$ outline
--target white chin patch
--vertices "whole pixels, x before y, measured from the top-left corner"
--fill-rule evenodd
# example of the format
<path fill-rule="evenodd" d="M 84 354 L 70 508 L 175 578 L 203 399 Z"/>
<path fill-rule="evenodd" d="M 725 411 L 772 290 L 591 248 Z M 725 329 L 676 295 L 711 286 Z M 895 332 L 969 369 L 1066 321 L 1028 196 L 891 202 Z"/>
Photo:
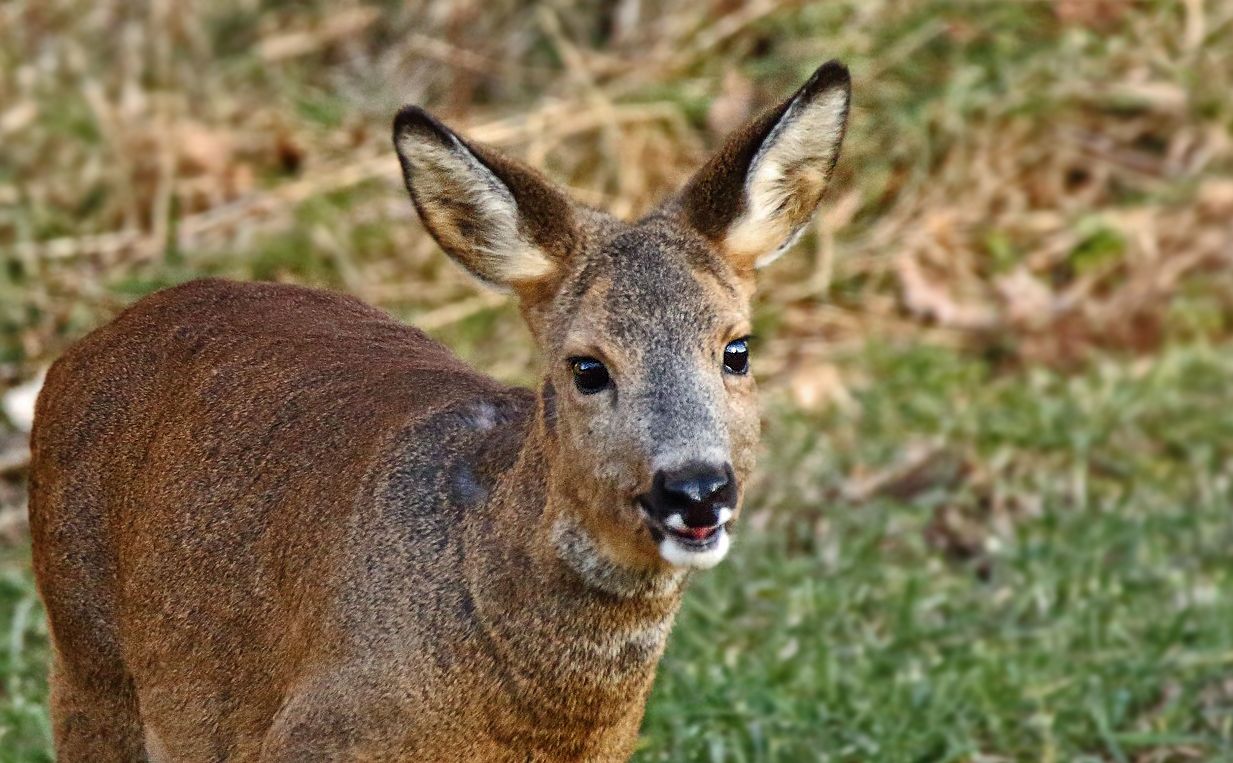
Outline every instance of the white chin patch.
<path fill-rule="evenodd" d="M 704 569 L 712 568 L 725 558 L 731 544 L 730 537 L 726 529 L 720 527 L 716 540 L 704 548 L 693 548 L 679 541 L 670 535 L 665 536 L 659 545 L 659 551 L 662 558 L 670 564 L 681 568 Z"/>

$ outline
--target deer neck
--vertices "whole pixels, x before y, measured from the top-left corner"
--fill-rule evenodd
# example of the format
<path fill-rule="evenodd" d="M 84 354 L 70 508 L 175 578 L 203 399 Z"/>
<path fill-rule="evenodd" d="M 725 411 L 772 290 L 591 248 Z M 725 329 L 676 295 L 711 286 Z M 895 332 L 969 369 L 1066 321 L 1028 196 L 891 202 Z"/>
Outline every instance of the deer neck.
<path fill-rule="evenodd" d="M 684 573 L 630 569 L 610 560 L 578 520 L 577 492 L 569 489 L 553 461 L 549 427 L 542 394 L 535 421 L 531 423 L 514 465 L 497 478 L 487 503 L 468 528 L 466 558 L 468 583 L 481 629 L 520 685 L 543 688 L 541 699 L 560 712 L 609 717 L 629 712 L 632 703 L 639 714 L 679 604 L 684 581 Z"/>

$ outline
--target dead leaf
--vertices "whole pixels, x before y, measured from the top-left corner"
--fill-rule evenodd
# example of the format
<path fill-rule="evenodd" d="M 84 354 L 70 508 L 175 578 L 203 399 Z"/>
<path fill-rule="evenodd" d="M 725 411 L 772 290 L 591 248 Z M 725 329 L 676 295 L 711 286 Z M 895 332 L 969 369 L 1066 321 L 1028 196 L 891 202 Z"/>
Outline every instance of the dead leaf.
<path fill-rule="evenodd" d="M 314 29 L 293 31 L 265 38 L 257 46 L 258 54 L 267 62 L 279 61 L 312 53 L 340 40 L 358 33 L 377 20 L 380 16 L 380 9 L 373 7 L 362 6 L 342 11 L 331 16 Z"/>
<path fill-rule="evenodd" d="M 1197 192 L 1197 204 L 1202 212 L 1209 214 L 1233 215 L 1233 179 L 1225 178 L 1211 178 L 1202 183 Z"/>
<path fill-rule="evenodd" d="M 25 383 L 8 390 L 0 401 L 0 407 L 10 422 L 20 431 L 29 432 L 33 425 L 36 400 L 43 384 L 45 372 Z"/>
<path fill-rule="evenodd" d="M 28 126 L 37 119 L 39 112 L 37 103 L 31 100 L 27 100 L 18 103 L 4 111 L 0 116 L 0 135 L 7 135 L 18 131 Z"/>
<path fill-rule="evenodd" d="M 1131 3 L 1127 0 L 1055 0 L 1053 8 L 1055 15 L 1062 23 L 1082 26 L 1097 30 L 1105 30 L 1119 23 L 1127 12 L 1131 10 Z"/>
<path fill-rule="evenodd" d="M 745 123 L 753 111 L 755 90 L 752 81 L 735 69 L 729 69 L 723 77 L 720 93 L 711 104 L 706 117 L 707 128 L 713 138 L 717 139 L 730 133 Z"/>
<path fill-rule="evenodd" d="M 791 372 L 789 376 L 788 385 L 794 400 L 803 410 L 816 411 L 831 407 L 850 409 L 857 403 L 845 384 L 837 367 L 829 363 L 817 362 Z"/>
<path fill-rule="evenodd" d="M 918 442 L 907 445 L 901 459 L 886 469 L 868 474 L 851 475 L 842 488 L 842 494 L 846 500 L 856 503 L 861 503 L 880 497 L 903 501 L 909 500 L 928 490 L 952 486 L 962 480 L 968 471 L 967 461 L 963 456 L 944 446 L 936 443 Z"/>
<path fill-rule="evenodd" d="M 947 290 L 929 279 L 916 259 L 910 255 L 898 258 L 898 270 L 903 304 L 908 311 L 922 317 L 931 319 L 945 327 L 966 330 L 989 330 L 995 328 L 999 322 L 993 310 L 984 305 L 963 304 L 955 300 Z"/>
<path fill-rule="evenodd" d="M 175 143 L 181 172 L 189 175 L 199 173 L 222 175 L 230 168 L 234 154 L 234 143 L 230 135 L 222 130 L 195 122 L 183 122 L 176 126 L 176 139 Z"/>
<path fill-rule="evenodd" d="M 1024 267 L 1020 266 L 1010 273 L 996 279 L 995 284 L 997 290 L 1004 301 L 1006 317 L 1010 323 L 1018 327 L 1041 328 L 1051 322 L 1055 313 L 1055 297 L 1047 285 L 1035 277 Z"/>

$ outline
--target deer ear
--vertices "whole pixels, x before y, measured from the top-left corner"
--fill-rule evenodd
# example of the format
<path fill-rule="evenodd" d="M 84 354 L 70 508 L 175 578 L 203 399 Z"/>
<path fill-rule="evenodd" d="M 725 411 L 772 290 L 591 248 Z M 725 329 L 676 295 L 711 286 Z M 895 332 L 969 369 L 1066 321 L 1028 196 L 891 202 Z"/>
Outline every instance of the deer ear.
<path fill-rule="evenodd" d="M 729 139 L 716 155 L 693 176 L 676 201 L 687 222 L 714 242 L 738 271 L 748 271 L 773 261 L 793 244 L 816 210 L 836 162 L 845 131 L 850 98 L 850 79 L 847 67 L 835 60 L 822 65 L 793 96 L 761 116 Z"/>
<path fill-rule="evenodd" d="M 577 233 L 573 202 L 539 173 L 480 144 L 466 141 L 421 108 L 404 107 L 395 118 L 393 138 L 408 190 L 424 224 L 441 247 L 475 277 L 493 286 L 521 291 L 536 287 L 560 274 L 564 260 L 575 248 Z"/>

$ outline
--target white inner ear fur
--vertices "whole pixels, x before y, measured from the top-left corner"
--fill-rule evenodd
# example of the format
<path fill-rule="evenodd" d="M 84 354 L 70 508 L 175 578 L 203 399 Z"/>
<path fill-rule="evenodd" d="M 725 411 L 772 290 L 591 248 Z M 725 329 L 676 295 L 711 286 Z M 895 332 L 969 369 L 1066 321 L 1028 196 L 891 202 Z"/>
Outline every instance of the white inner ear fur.
<path fill-rule="evenodd" d="M 553 264 L 536 245 L 519 231 L 519 208 L 508 187 L 497 177 L 468 149 L 451 134 L 449 147 L 407 133 L 400 138 L 398 149 L 413 169 L 412 183 L 419 189 L 425 214 L 434 216 L 435 225 L 445 225 L 449 235 L 473 254 L 466 263 L 482 278 L 497 285 L 506 285 L 513 281 L 538 279 L 553 271 Z M 433 198 L 463 194 L 468 205 L 476 210 L 478 219 L 472 220 L 469 235 L 463 235 L 458 221 L 451 219 L 450 207 L 436 207 Z"/>
<path fill-rule="evenodd" d="M 842 88 L 835 88 L 818 94 L 811 102 L 803 104 L 798 100 L 792 103 L 764 141 L 751 162 L 745 185 L 746 209 L 733 224 L 726 238 L 727 249 L 735 254 L 753 257 L 755 267 L 763 267 L 787 251 L 802 233 L 816 209 L 841 143 L 847 110 L 848 95 Z"/>

